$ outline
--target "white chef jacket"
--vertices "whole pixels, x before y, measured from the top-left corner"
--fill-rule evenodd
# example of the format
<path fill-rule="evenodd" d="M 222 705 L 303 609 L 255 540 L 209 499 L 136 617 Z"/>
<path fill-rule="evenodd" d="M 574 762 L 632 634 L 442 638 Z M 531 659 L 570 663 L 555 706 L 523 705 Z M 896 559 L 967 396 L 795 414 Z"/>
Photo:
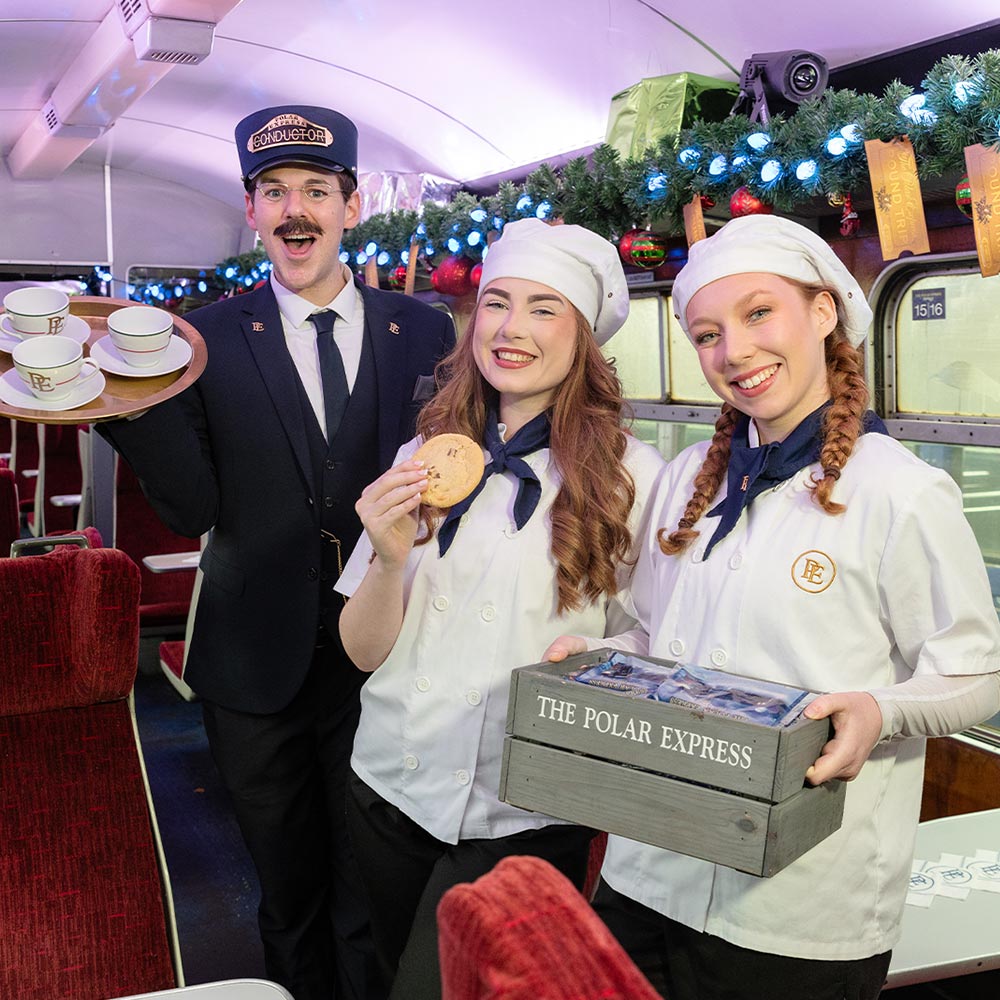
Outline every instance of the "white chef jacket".
<path fill-rule="evenodd" d="M 603 598 L 588 607 L 557 616 L 556 565 L 552 557 L 549 512 L 560 484 L 547 448 L 523 457 L 540 480 L 542 491 L 538 506 L 522 530 L 515 529 L 513 508 L 519 482 L 511 472 L 491 476 L 465 516 L 446 555 L 440 558 L 436 539 L 411 551 L 405 570 L 403 624 L 392 651 L 361 688 L 362 713 L 350 764 L 367 784 L 440 841 L 456 844 L 459 839 L 499 837 L 561 821 L 498 801 L 498 794 L 511 669 L 538 662 L 547 645 L 560 634 L 610 635 L 633 626 L 616 599 Z M 636 497 L 630 520 L 636 549 L 647 530 L 643 513 L 666 464 L 655 449 L 629 436 L 623 463 L 634 480 Z M 372 549 L 367 535 L 362 535 L 335 588 L 350 596 L 364 578 Z M 420 441 L 414 439 L 399 450 L 397 463 L 412 455 Z M 625 585 L 630 566 L 620 569 L 621 585 Z"/>
<path fill-rule="evenodd" d="M 652 505 L 651 530 L 640 555 L 626 607 L 650 633 L 650 653 L 821 691 L 861 690 L 889 686 L 915 675 L 988 673 L 1000 669 L 1000 630 L 980 552 L 963 513 L 959 489 L 945 473 L 928 466 L 886 435 L 868 434 L 860 438 L 832 494 L 848 509 L 835 517 L 823 512 L 806 488 L 815 465 L 757 497 L 705 561 L 702 556 L 719 520 L 704 516 L 697 525 L 701 533 L 691 549 L 676 556 L 663 556 L 654 537 L 658 526 L 673 530 L 691 493 L 691 484 L 708 448 L 707 442 L 690 447 L 671 464 Z M 614 889 L 683 924 L 753 950 L 805 959 L 852 960 L 884 952 L 898 940 L 921 797 L 925 739 L 881 742 L 847 790 L 843 827 L 772 878 L 761 878 L 618 837 L 611 837 L 602 875 Z"/>

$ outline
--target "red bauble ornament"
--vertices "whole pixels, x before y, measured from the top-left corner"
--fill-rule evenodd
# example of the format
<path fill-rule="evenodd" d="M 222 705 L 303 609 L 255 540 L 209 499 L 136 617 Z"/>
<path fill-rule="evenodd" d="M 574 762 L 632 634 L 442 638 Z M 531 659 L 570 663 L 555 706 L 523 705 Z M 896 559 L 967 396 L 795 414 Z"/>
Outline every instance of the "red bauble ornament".
<path fill-rule="evenodd" d="M 772 214 L 773 207 L 763 202 L 751 193 L 748 188 L 742 187 L 735 191 L 730 200 L 730 213 L 734 218 L 743 216 L 759 214 L 763 215 Z"/>
<path fill-rule="evenodd" d="M 839 230 L 842 236 L 847 237 L 852 237 L 856 236 L 860 228 L 860 220 L 857 213 L 853 208 L 852 196 L 845 193 L 843 202 L 842 213 Z"/>
<path fill-rule="evenodd" d="M 667 249 L 667 242 L 665 237 L 660 234 L 641 229 L 634 229 L 624 233 L 619 242 L 619 253 L 624 263 L 643 268 L 654 268 L 662 264 L 666 257 Z"/>
<path fill-rule="evenodd" d="M 435 290 L 442 294 L 457 297 L 463 296 L 472 290 L 472 283 L 470 279 L 470 272 L 475 263 L 471 260 L 461 256 L 452 256 L 445 259 L 431 274 L 431 283 Z"/>
<path fill-rule="evenodd" d="M 966 217 L 971 219 L 973 216 L 973 211 L 971 185 L 968 175 L 964 175 L 959 181 L 955 189 L 955 196 L 956 206 Z"/>
<path fill-rule="evenodd" d="M 714 207 L 716 203 L 710 196 L 702 194 L 700 197 L 700 203 L 703 210 L 708 210 Z"/>
<path fill-rule="evenodd" d="M 407 267 L 404 265 L 399 265 L 389 273 L 389 283 L 391 288 L 398 289 L 402 289 L 405 285 L 407 274 Z"/>
<path fill-rule="evenodd" d="M 473 287 L 478 289 L 480 285 L 483 267 L 482 262 L 477 262 L 471 269 L 469 275 L 470 281 Z"/>

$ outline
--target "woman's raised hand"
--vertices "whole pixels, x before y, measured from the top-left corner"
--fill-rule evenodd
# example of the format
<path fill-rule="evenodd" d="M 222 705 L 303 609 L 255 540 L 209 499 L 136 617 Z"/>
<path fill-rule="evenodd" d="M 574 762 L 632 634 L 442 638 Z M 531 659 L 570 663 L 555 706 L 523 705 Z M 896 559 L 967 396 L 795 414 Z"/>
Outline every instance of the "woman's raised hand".
<path fill-rule="evenodd" d="M 364 489 L 355 507 L 378 558 L 388 567 L 398 567 L 405 563 L 415 539 L 418 525 L 417 511 L 420 505 L 420 494 L 426 489 L 428 482 L 423 462 L 410 459 L 394 466 Z"/>

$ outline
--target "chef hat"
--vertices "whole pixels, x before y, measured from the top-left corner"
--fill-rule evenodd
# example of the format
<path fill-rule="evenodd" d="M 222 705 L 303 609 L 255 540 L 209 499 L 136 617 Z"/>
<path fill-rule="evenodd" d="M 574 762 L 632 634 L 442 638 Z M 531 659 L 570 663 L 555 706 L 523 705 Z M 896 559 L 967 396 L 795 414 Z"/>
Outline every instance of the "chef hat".
<path fill-rule="evenodd" d="M 858 283 L 824 240 L 804 226 L 777 216 L 752 215 L 731 220 L 713 235 L 692 245 L 687 262 L 676 278 L 671 292 L 675 315 L 685 332 L 689 333 L 686 312 L 691 298 L 703 287 L 723 277 L 747 273 L 770 273 L 811 285 L 820 285 L 837 291 L 842 307 L 841 321 L 849 342 L 856 347 L 864 340 L 874 316 Z"/>
<path fill-rule="evenodd" d="M 479 288 L 480 297 L 493 280 L 506 277 L 526 279 L 546 285 L 563 295 L 589 321 L 598 345 L 605 343 L 625 323 L 629 308 L 628 290 L 623 269 L 616 249 L 610 241 L 583 227 L 576 225 L 549 225 L 537 219 L 523 219 L 506 224 L 500 239 L 493 243 L 485 257 Z"/>

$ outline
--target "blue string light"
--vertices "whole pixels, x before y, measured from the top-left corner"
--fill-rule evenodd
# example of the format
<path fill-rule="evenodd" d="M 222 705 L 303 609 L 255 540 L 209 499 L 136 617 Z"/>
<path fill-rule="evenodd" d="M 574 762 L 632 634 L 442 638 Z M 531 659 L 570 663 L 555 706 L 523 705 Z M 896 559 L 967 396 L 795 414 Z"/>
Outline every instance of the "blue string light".
<path fill-rule="evenodd" d="M 926 96 L 922 94 L 914 94 L 902 101 L 899 106 L 899 110 L 902 115 L 916 124 L 933 125 L 937 120 L 937 114 L 926 107 Z"/>
<path fill-rule="evenodd" d="M 543 220 L 547 218 L 551 214 L 552 208 L 551 203 L 544 199 L 537 207 L 535 211 L 536 217 Z"/>
<path fill-rule="evenodd" d="M 480 207 L 469 212 L 470 218 L 477 223 L 481 223 L 485 221 L 487 214 L 485 210 Z"/>
<path fill-rule="evenodd" d="M 378 255 L 376 259 L 376 263 L 380 266 L 386 266 L 389 262 L 390 258 L 390 254 L 386 251 L 382 250 Z"/>
<path fill-rule="evenodd" d="M 696 168 L 701 156 L 701 152 L 696 147 L 687 147 L 678 154 L 678 161 L 681 165 L 692 169 Z"/>
<path fill-rule="evenodd" d="M 769 134 L 762 132 L 756 132 L 748 136 L 746 141 L 751 148 L 758 152 L 763 151 L 771 142 L 771 138 Z"/>
<path fill-rule="evenodd" d="M 515 207 L 517 211 L 522 212 L 526 211 L 532 206 L 532 200 L 530 196 L 524 193 L 518 200 Z"/>
<path fill-rule="evenodd" d="M 711 177 L 720 177 L 724 176 L 728 168 L 728 161 L 726 156 L 722 154 L 718 154 L 712 160 L 709 165 L 708 171 Z"/>
<path fill-rule="evenodd" d="M 798 180 L 805 182 L 815 178 L 818 170 L 818 165 L 816 161 L 812 159 L 807 159 L 798 163 L 795 169 L 795 174 Z"/>
<path fill-rule="evenodd" d="M 781 177 L 783 173 L 783 169 L 779 160 L 775 159 L 768 159 L 762 166 L 760 172 L 760 178 L 762 183 L 767 184 L 772 184 L 778 181 Z"/>
<path fill-rule="evenodd" d="M 838 134 L 830 138 L 827 142 L 825 147 L 828 154 L 834 157 L 841 157 L 847 152 L 848 146 L 848 141 L 842 135 Z"/>
<path fill-rule="evenodd" d="M 461 243 L 456 238 L 452 237 L 448 239 L 448 240 L 446 245 L 451 253 L 454 254 L 458 253 L 461 248 Z"/>

